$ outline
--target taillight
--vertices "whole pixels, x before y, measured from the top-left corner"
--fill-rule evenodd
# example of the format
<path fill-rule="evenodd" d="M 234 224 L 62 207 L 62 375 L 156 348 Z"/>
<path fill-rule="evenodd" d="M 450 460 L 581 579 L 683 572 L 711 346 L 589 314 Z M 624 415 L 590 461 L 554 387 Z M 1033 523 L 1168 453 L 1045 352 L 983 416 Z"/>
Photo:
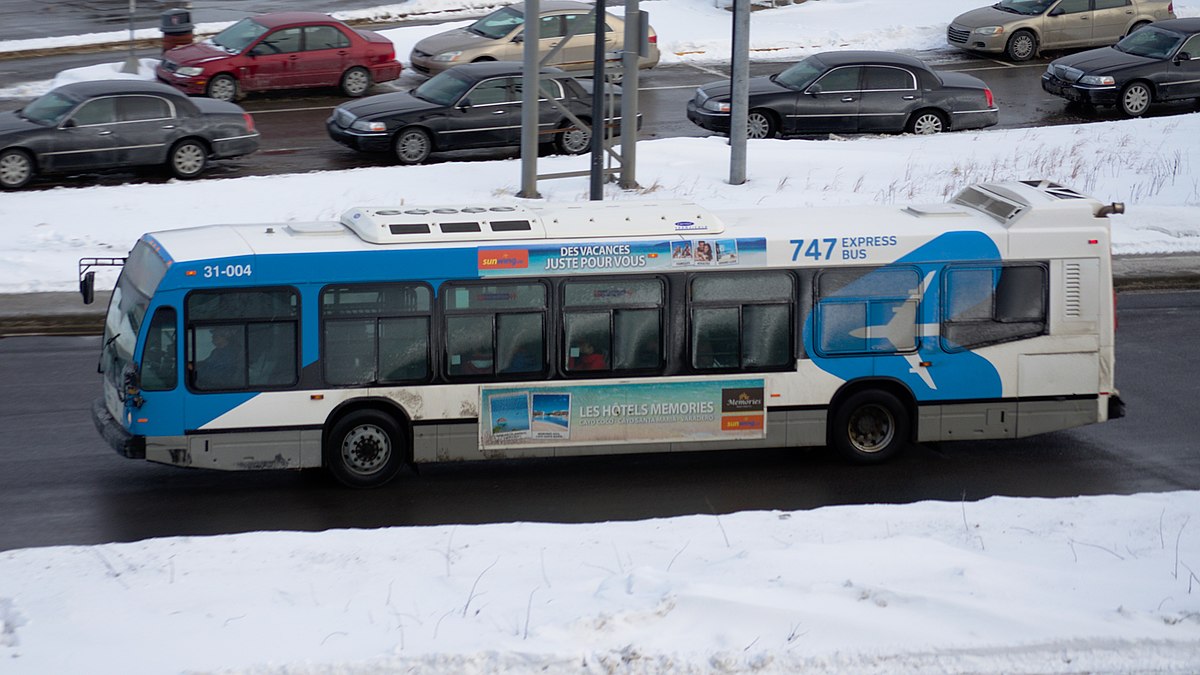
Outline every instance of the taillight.
<path fill-rule="evenodd" d="M 243 117 L 248 131 L 253 132 L 255 131 L 255 125 L 252 116 L 248 113 L 243 112 Z"/>
<path fill-rule="evenodd" d="M 651 44 L 657 44 L 657 38 L 656 34 L 651 34 L 648 38 L 648 42 Z"/>
<path fill-rule="evenodd" d="M 990 108 L 994 106 L 994 99 L 993 94 L 990 88 L 985 88 L 986 105 Z"/>

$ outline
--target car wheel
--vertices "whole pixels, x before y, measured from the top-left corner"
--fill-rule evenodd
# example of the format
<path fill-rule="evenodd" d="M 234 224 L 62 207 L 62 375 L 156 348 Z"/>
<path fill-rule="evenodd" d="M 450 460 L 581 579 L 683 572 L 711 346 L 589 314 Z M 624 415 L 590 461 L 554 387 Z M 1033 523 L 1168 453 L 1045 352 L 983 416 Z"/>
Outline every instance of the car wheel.
<path fill-rule="evenodd" d="M 428 132 L 418 128 L 408 128 L 400 131 L 397 135 L 393 145 L 396 158 L 401 164 L 408 165 L 420 164 L 427 160 L 432 151 L 432 142 Z"/>
<path fill-rule="evenodd" d="M 206 94 L 209 98 L 231 102 L 237 100 L 239 96 L 239 90 L 237 82 L 233 77 L 227 74 L 220 74 L 213 77 L 208 84 Z"/>
<path fill-rule="evenodd" d="M 830 428 L 830 439 L 835 448 L 846 458 L 856 463 L 866 464 L 883 462 L 900 452 L 907 443 L 909 434 L 909 421 L 907 412 L 902 403 L 892 394 L 879 390 L 865 390 L 852 395 L 838 406 Z"/>
<path fill-rule="evenodd" d="M 1130 83 L 1123 88 L 1120 95 L 1119 106 L 1122 113 L 1129 117 L 1138 117 L 1146 113 L 1152 100 L 1152 92 L 1146 83 L 1138 81 Z"/>
<path fill-rule="evenodd" d="M 564 122 L 560 127 L 561 131 L 555 135 L 555 146 L 560 153 L 570 155 L 579 155 L 588 152 L 591 147 L 591 132 L 574 125 L 569 122 Z M 586 118 L 579 119 L 586 124 L 591 122 Z"/>
<path fill-rule="evenodd" d="M 348 487 L 367 488 L 382 486 L 396 476 L 406 462 L 405 441 L 400 429 L 390 416 L 376 410 L 359 410 L 348 414 L 334 425 L 327 438 L 324 459 L 326 468 L 340 482 Z"/>
<path fill-rule="evenodd" d="M 1026 30 L 1020 30 L 1013 34 L 1007 43 L 1005 53 L 1008 59 L 1015 62 L 1027 61 L 1036 55 L 1038 43 L 1034 34 Z"/>
<path fill-rule="evenodd" d="M 747 137 L 750 139 L 757 139 L 774 138 L 778 132 L 778 127 L 771 113 L 761 110 L 751 110 L 747 116 Z"/>
<path fill-rule="evenodd" d="M 343 74 L 340 83 L 341 90 L 344 95 L 354 98 L 363 96 L 371 86 L 371 78 L 369 72 L 364 68 L 356 67 L 348 70 Z"/>
<path fill-rule="evenodd" d="M 908 123 L 907 129 L 909 133 L 921 135 L 927 135 L 940 133 L 946 130 L 946 122 L 943 114 L 935 110 L 923 110 L 915 113 Z"/>
<path fill-rule="evenodd" d="M 28 184 L 34 177 L 36 173 L 32 158 L 27 152 L 17 149 L 8 149 L 0 153 L 0 188 L 7 189 L 18 189 Z"/>
<path fill-rule="evenodd" d="M 201 142 L 191 139 L 186 139 L 174 144 L 168 156 L 168 168 L 175 177 L 185 180 L 197 177 L 205 168 L 207 161 L 207 149 Z"/>

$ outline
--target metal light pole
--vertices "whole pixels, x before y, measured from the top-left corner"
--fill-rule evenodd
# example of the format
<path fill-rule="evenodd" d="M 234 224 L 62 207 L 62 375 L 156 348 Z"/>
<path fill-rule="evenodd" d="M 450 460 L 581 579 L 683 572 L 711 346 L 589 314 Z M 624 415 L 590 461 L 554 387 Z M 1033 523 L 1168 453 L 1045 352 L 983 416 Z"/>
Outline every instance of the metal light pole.
<path fill-rule="evenodd" d="M 134 54 L 134 21 L 136 9 L 136 0 L 129 0 L 129 54 L 122 68 L 121 72 L 131 74 L 139 73 L 140 65 Z"/>

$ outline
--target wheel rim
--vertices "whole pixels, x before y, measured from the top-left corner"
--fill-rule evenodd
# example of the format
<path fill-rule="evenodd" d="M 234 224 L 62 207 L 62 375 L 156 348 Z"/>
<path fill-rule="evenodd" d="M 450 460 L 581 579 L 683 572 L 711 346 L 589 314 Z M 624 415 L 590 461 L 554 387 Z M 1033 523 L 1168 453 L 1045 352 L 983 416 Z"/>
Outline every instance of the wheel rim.
<path fill-rule="evenodd" d="M 887 447 L 893 439 L 895 434 L 895 421 L 890 411 L 885 407 L 875 404 L 859 407 L 850 417 L 847 424 L 847 437 L 854 448 L 863 453 L 872 454 L 880 451 Z"/>
<path fill-rule="evenodd" d="M 0 158 L 0 184 L 7 186 L 14 186 L 22 184 L 30 177 L 32 170 L 30 161 L 24 156 L 18 153 L 13 153 Z"/>
<path fill-rule="evenodd" d="M 763 113 L 750 113 L 747 120 L 748 124 L 748 137 L 752 139 L 763 139 L 768 137 L 770 133 L 770 122 Z"/>
<path fill-rule="evenodd" d="M 355 475 L 366 476 L 378 472 L 390 459 L 392 452 L 391 440 L 383 429 L 374 425 L 361 425 L 351 430 L 344 438 L 340 450 L 340 457 L 346 469 Z"/>
<path fill-rule="evenodd" d="M 580 153 L 586 150 L 590 145 L 590 133 L 584 131 L 578 128 L 574 128 L 563 132 L 561 138 L 561 144 L 565 152 L 575 154 Z"/>
<path fill-rule="evenodd" d="M 1013 40 L 1013 47 L 1012 52 L 1015 59 L 1022 60 L 1028 59 L 1032 56 L 1034 45 L 1033 39 L 1027 35 L 1018 35 Z"/>
<path fill-rule="evenodd" d="M 196 144 L 192 143 L 188 143 L 177 148 L 173 156 L 173 166 L 178 173 L 184 175 L 193 175 L 198 173 L 203 169 L 206 157 L 204 150 Z"/>
<path fill-rule="evenodd" d="M 402 135 L 397 142 L 396 147 L 396 151 L 399 158 L 403 161 L 413 163 L 417 163 L 423 161 L 429 153 L 429 142 L 427 138 L 424 134 L 417 132 L 410 132 Z"/>
<path fill-rule="evenodd" d="M 1128 88 L 1123 97 L 1123 105 L 1126 112 L 1131 115 L 1139 115 L 1145 112 L 1149 105 L 1150 98 L 1148 89 L 1143 85 L 1133 85 Z"/>
<path fill-rule="evenodd" d="M 234 97 L 236 86 L 230 78 L 226 77 L 218 77 L 211 82 L 209 96 L 214 99 L 226 101 L 232 101 Z"/>
<path fill-rule="evenodd" d="M 912 131 L 916 134 L 924 135 L 940 133 L 943 129 L 942 121 L 940 117 L 931 113 L 920 115 L 914 122 Z"/>
<path fill-rule="evenodd" d="M 352 96 L 358 95 L 366 91 L 369 85 L 368 78 L 365 72 L 359 70 L 355 70 L 347 73 L 344 86 L 345 91 Z"/>

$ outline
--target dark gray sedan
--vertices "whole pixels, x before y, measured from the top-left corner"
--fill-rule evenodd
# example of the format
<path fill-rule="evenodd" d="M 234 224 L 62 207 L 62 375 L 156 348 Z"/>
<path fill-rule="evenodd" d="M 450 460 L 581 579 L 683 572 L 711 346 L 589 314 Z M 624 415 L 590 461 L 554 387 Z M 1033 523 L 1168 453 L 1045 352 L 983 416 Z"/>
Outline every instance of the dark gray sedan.
<path fill-rule="evenodd" d="M 1086 51 L 1059 58 L 1050 63 L 1041 79 L 1043 89 L 1070 102 L 1098 106 L 1117 106 L 1125 116 L 1136 117 L 1146 113 L 1152 103 L 1184 99 L 1200 99 L 1200 17 L 1156 22 L 1129 35 L 1113 46 Z"/>
<path fill-rule="evenodd" d="M 203 99 L 191 99 L 174 88 L 162 84 L 138 80 L 103 80 L 74 83 L 58 87 L 17 111 L 0 113 L 0 188 L 13 189 L 23 187 L 40 174 L 84 173 L 98 170 L 144 166 L 164 166 L 175 176 L 184 180 L 196 177 L 205 169 L 208 160 L 236 157 L 257 151 L 259 135 L 249 114 L 233 103 Z"/>
<path fill-rule="evenodd" d="M 936 73 L 918 59 L 897 53 L 870 51 L 842 51 L 816 54 L 775 75 L 749 79 L 749 138 L 836 133 L 901 133 L 931 134 L 949 130 L 972 129 L 996 125 L 999 117 L 992 93 L 984 82 L 965 73 Z M 727 80 L 702 85 L 687 106 L 688 119 L 703 128 L 727 135 L 730 127 L 730 86 Z"/>
<path fill-rule="evenodd" d="M 424 162 L 433 152 L 477 148 L 518 147 L 520 143 L 523 89 L 522 64 L 517 62 L 480 62 L 455 66 L 436 75 L 410 92 L 381 94 L 339 105 L 327 120 L 326 128 L 332 139 L 350 148 L 364 152 L 392 152 L 400 164 L 418 164 Z M 551 143 L 563 154 L 582 154 L 590 149 L 590 130 L 579 126 L 563 110 L 569 110 L 574 117 L 585 124 L 591 125 L 592 84 L 590 80 L 576 80 L 557 68 L 543 68 L 539 101 L 539 135 L 544 143 Z M 606 91 L 606 116 L 609 128 L 617 131 L 620 112 L 620 87 L 610 86 Z"/>

